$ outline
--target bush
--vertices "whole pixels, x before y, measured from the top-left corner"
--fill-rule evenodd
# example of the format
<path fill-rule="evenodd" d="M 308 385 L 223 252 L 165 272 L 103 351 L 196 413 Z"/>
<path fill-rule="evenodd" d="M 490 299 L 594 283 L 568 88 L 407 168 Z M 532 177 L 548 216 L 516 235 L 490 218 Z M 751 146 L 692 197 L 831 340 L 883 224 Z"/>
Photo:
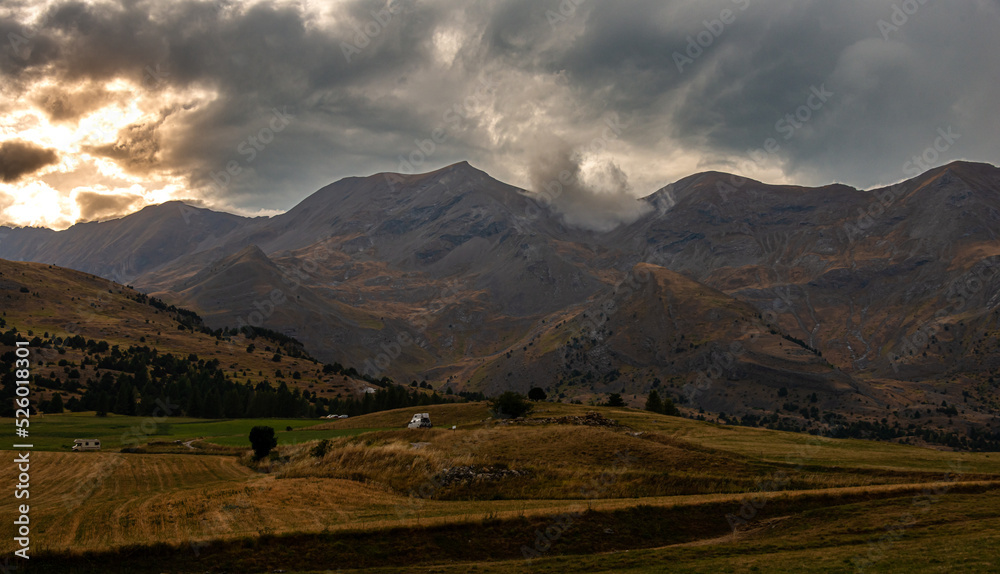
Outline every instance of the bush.
<path fill-rule="evenodd" d="M 543 389 L 539 387 L 535 387 L 530 390 L 528 394 L 528 398 L 533 401 L 544 401 L 547 397 L 547 395 Z"/>
<path fill-rule="evenodd" d="M 533 410 L 533 405 L 522 395 L 513 391 L 506 391 L 500 395 L 489 400 L 488 403 L 491 412 L 495 418 L 517 418 L 525 416 Z"/>
<path fill-rule="evenodd" d="M 272 449 L 277 446 L 277 440 L 275 436 L 275 432 L 273 428 L 268 426 L 254 426 L 249 433 L 249 438 L 256 457 L 258 460 L 268 456 Z"/>
<path fill-rule="evenodd" d="M 312 457 L 321 458 L 325 456 L 329 450 L 329 446 L 330 442 L 328 439 L 322 439 L 317 445 L 313 447 L 310 453 Z"/>
<path fill-rule="evenodd" d="M 620 393 L 612 393 L 609 397 L 607 402 L 605 406 L 614 407 L 624 407 L 625 403 Z"/>

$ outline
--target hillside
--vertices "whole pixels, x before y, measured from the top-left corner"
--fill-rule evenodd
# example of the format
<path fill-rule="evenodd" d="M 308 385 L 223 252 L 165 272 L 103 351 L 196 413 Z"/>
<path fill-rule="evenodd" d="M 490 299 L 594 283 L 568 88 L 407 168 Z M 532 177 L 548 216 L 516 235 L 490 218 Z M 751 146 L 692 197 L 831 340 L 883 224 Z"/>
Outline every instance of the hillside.
<path fill-rule="evenodd" d="M 155 383 L 159 379 L 153 357 L 161 364 L 167 355 L 173 355 L 192 377 L 206 375 L 249 386 L 265 383 L 276 386 L 285 385 L 296 394 L 305 391 L 317 397 L 355 396 L 372 383 L 328 369 L 313 360 L 291 340 L 266 333 L 257 335 L 209 330 L 200 324 L 197 315 L 170 307 L 131 288 L 85 273 L 37 263 L 20 263 L 0 260 L 0 299 L 4 302 L 0 329 L 33 341 L 33 375 L 37 384 L 35 398 L 41 403 L 58 391 L 64 404 L 75 399 L 82 400 L 87 389 L 101 381 L 116 381 L 125 369 L 136 374 L 133 358 L 140 358 Z M 0 354 L 11 351 L 13 346 L 1 346 Z M 167 400 L 178 400 L 170 395 L 159 397 Z"/>

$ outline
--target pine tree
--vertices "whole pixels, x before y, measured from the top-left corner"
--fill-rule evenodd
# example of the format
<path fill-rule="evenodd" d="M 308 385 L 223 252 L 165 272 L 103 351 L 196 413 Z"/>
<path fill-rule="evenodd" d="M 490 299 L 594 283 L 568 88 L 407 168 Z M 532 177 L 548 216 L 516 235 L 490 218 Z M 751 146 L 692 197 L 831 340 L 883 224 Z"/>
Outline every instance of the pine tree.
<path fill-rule="evenodd" d="M 662 413 L 663 405 L 659 395 L 656 390 L 651 390 L 648 396 L 645 406 L 645 410 L 657 413 Z"/>
<path fill-rule="evenodd" d="M 97 395 L 96 414 L 99 417 L 106 417 L 109 411 L 110 399 L 109 395 L 106 392 L 102 391 Z"/>
<path fill-rule="evenodd" d="M 125 382 L 119 386 L 119 391 L 112 412 L 123 415 L 132 416 L 136 414 L 136 402 L 133 388 L 130 382 Z"/>
<path fill-rule="evenodd" d="M 48 408 L 45 412 L 49 413 L 58 414 L 64 412 L 64 406 L 61 395 L 58 393 L 54 393 L 50 401 L 49 400 Z"/>

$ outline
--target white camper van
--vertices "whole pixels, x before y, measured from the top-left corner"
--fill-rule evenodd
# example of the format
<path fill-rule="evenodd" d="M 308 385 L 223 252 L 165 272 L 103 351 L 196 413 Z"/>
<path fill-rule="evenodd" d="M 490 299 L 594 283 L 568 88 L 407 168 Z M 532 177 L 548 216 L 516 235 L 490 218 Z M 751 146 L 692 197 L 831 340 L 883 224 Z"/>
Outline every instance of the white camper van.
<path fill-rule="evenodd" d="M 99 439 L 75 439 L 72 450 L 79 451 L 100 450 L 101 444 Z"/>
<path fill-rule="evenodd" d="M 419 428 L 431 428 L 432 426 L 428 413 L 417 413 L 419 414 L 414 414 L 407 426 L 407 427 L 412 429 Z"/>

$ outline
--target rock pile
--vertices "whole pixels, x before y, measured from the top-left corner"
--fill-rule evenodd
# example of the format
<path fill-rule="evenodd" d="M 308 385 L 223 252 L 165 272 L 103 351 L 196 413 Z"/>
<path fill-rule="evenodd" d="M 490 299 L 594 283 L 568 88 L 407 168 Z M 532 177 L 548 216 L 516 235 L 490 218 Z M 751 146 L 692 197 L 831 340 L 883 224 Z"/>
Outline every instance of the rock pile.
<path fill-rule="evenodd" d="M 441 486 L 447 486 L 458 483 L 468 483 L 480 481 L 497 481 L 506 478 L 525 476 L 530 472 L 526 470 L 518 470 L 495 466 L 491 467 L 485 466 L 457 466 L 459 467 L 447 468 L 442 470 L 437 477 Z"/>
<path fill-rule="evenodd" d="M 509 419 L 501 422 L 505 424 L 559 424 L 591 426 L 612 427 L 618 426 L 618 421 L 607 418 L 597 412 L 588 412 L 583 415 L 573 415 L 560 417 L 556 417 L 525 419 L 521 418 L 517 419 Z"/>

